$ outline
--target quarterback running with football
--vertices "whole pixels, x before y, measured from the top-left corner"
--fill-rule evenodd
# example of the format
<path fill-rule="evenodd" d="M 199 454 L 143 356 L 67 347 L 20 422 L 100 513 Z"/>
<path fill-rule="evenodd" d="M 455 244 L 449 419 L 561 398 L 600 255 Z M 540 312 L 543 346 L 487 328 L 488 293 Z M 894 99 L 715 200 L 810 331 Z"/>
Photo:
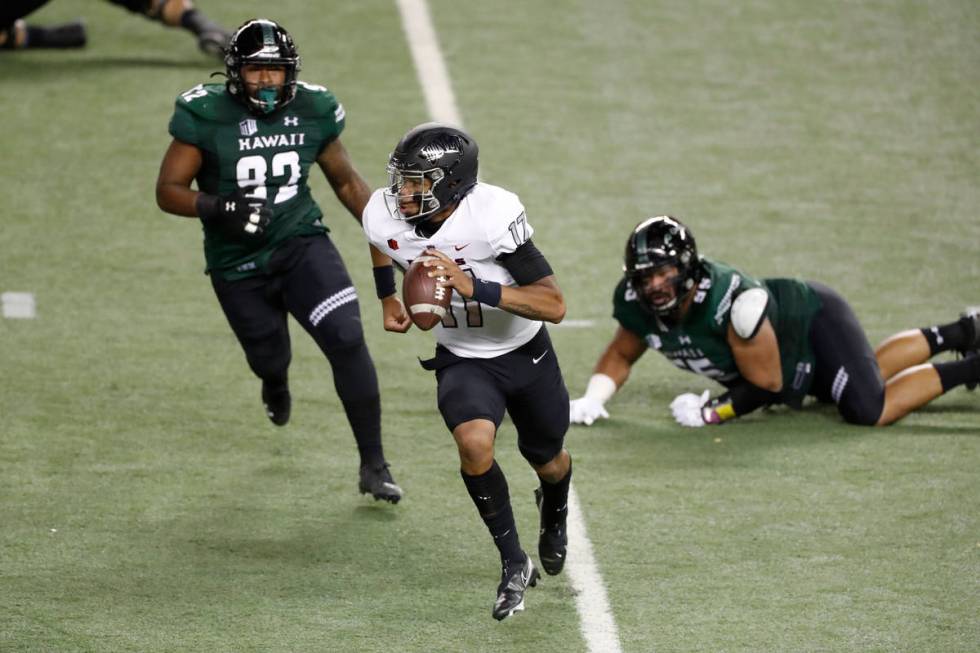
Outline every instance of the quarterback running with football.
<path fill-rule="evenodd" d="M 328 89 L 296 80 L 301 60 L 291 37 L 278 23 L 256 18 L 243 24 L 232 36 L 226 59 L 226 84 L 201 84 L 179 95 L 169 129 L 173 139 L 163 159 L 157 184 L 157 202 L 164 211 L 201 220 L 205 258 L 213 289 L 255 375 L 262 380 L 261 397 L 270 421 L 281 427 L 290 419 L 291 401 L 287 373 L 292 355 L 286 317 L 291 314 L 315 340 L 332 367 L 334 384 L 357 443 L 360 456 L 359 491 L 396 504 L 403 494 L 392 478 L 382 449 L 380 400 L 376 371 L 364 340 L 356 292 L 344 264 L 328 233 L 308 184 L 310 166 L 319 165 L 341 203 L 359 220 L 371 191 L 355 169 L 339 137 L 345 125 L 345 109 Z M 373 249 L 372 258 L 379 265 L 389 260 Z"/>
<path fill-rule="evenodd" d="M 457 444 L 463 481 L 500 554 L 502 573 L 491 615 L 500 621 L 523 609 L 526 589 L 535 585 L 540 573 L 522 548 L 513 515 L 506 478 L 494 458 L 494 438 L 506 410 L 516 427 L 520 452 L 537 473 L 541 484 L 535 493 L 540 511 L 539 554 L 542 566 L 548 574 L 559 574 L 565 564 L 567 500 L 572 468 L 563 440 L 568 427 L 568 395 L 544 321 L 559 323 L 565 315 L 564 300 L 548 262 L 530 239 L 533 232 L 517 195 L 478 180 L 478 147 L 471 135 L 447 125 L 428 123 L 413 128 L 402 138 L 388 160 L 389 186 L 373 192 L 361 222 L 370 242 L 404 270 L 417 257 L 428 256 L 429 277 L 443 277 L 440 285 L 454 289 L 450 311 L 436 327 L 437 344 L 435 357 L 422 363 L 424 368 L 436 372 L 439 409 Z M 386 330 L 404 332 L 412 324 L 396 291 L 392 266 L 376 266 L 377 295 L 382 299 Z"/>
<path fill-rule="evenodd" d="M 603 404 L 625 383 L 633 365 L 649 348 L 655 349 L 680 368 L 719 381 L 727 391 L 712 399 L 709 392 L 680 394 L 670 407 L 680 425 L 691 427 L 719 424 L 770 404 L 785 404 L 798 409 L 807 395 L 835 404 L 844 420 L 857 425 L 888 425 L 960 384 L 972 389 L 980 380 L 980 317 L 974 309 L 950 324 L 898 332 L 873 351 L 850 306 L 837 292 L 819 283 L 782 278 L 755 279 L 727 265 L 698 255 L 693 233 L 677 219 L 661 215 L 641 222 L 631 233 L 626 245 L 624 275 L 613 294 L 614 315 L 620 326 L 597 363 L 584 396 L 571 402 L 571 421 L 588 425 L 608 415 Z M 942 351 L 959 351 L 961 360 L 930 363 L 929 358 Z"/>

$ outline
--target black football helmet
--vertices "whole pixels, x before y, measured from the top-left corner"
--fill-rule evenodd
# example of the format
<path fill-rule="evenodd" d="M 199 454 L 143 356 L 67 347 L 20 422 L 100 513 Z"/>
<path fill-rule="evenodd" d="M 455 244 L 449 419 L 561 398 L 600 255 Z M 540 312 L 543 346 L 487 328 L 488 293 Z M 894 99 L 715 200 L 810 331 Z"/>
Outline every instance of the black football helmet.
<path fill-rule="evenodd" d="M 413 223 L 423 222 L 440 210 L 461 200 L 477 184 L 478 166 L 478 145 L 472 137 L 460 129 L 444 124 L 431 122 L 416 126 L 401 139 L 390 156 L 387 168 L 389 175 L 389 184 L 385 192 L 386 203 L 392 216 Z M 413 200 L 419 204 L 419 211 L 413 215 L 402 214 L 399 202 L 399 193 L 407 181 L 413 181 L 420 192 L 413 193 Z M 431 180 L 431 187 L 426 191 L 422 191 L 425 178 Z"/>
<path fill-rule="evenodd" d="M 670 216 L 658 216 L 643 221 L 634 228 L 626 242 L 624 272 L 628 282 L 636 293 L 640 305 L 649 312 L 664 316 L 671 314 L 701 279 L 703 272 L 702 262 L 697 252 L 694 236 L 684 224 Z M 658 304 L 643 290 L 647 277 L 655 271 L 667 265 L 675 266 L 679 272 L 674 281 L 674 296 L 668 301 Z"/>
<path fill-rule="evenodd" d="M 301 60 L 292 38 L 282 26 L 268 19 L 252 19 L 240 26 L 231 37 L 224 58 L 228 80 L 226 85 L 229 93 L 248 107 L 250 111 L 259 115 L 265 115 L 285 106 L 295 98 L 297 73 L 301 68 Z M 253 97 L 247 92 L 241 74 L 242 65 L 285 66 L 286 76 L 282 89 L 264 88 L 258 90 L 258 97 Z"/>

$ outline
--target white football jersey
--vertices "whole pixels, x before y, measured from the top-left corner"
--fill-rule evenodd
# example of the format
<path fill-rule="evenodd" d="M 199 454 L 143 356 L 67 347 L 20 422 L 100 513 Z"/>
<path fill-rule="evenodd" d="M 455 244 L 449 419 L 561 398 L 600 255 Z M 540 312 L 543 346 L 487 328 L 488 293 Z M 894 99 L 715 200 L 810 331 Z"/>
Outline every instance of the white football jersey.
<path fill-rule="evenodd" d="M 531 237 L 533 230 L 527 221 L 524 208 L 517 195 L 499 187 L 480 182 L 464 198 L 453 213 L 431 237 L 419 236 L 408 222 L 392 217 L 385 203 L 384 189 L 378 189 L 372 195 L 362 215 L 362 225 L 369 241 L 404 270 L 427 248 L 439 250 L 455 260 L 461 269 L 480 279 L 497 282 L 504 286 L 516 286 L 513 276 L 495 259 L 500 255 L 512 252 Z M 464 298 L 457 292 L 453 292 L 450 312 L 435 329 L 438 342 L 454 354 L 468 358 L 491 358 L 510 352 L 531 340 L 541 327 L 543 322 L 528 319 Z"/>

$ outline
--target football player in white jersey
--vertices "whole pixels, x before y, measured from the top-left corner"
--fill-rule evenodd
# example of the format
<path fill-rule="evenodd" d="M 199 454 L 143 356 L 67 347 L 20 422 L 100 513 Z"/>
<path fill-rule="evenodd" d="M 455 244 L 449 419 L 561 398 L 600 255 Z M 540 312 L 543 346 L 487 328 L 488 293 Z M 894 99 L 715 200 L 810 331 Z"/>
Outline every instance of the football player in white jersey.
<path fill-rule="evenodd" d="M 564 300 L 548 262 L 530 239 L 533 232 L 517 195 L 477 180 L 478 146 L 471 136 L 457 128 L 430 122 L 413 128 L 400 140 L 389 160 L 390 186 L 374 191 L 365 209 L 362 224 L 370 242 L 403 269 L 421 255 L 432 256 L 430 276 L 443 276 L 443 285 L 454 289 L 450 312 L 436 328 L 437 344 L 435 357 L 421 364 L 437 374 L 439 409 L 458 446 L 464 483 L 499 550 L 503 569 L 492 614 L 499 621 L 524 608 L 524 592 L 540 578 L 535 564 L 521 547 L 511 507 L 506 479 L 494 458 L 494 438 L 506 410 L 517 428 L 519 449 L 542 481 L 535 493 L 540 511 L 539 557 L 547 574 L 559 574 L 564 565 L 567 545 L 566 521 L 571 459 L 563 443 L 569 422 L 568 395 L 544 321 L 559 323 L 565 315 Z M 393 267 L 375 267 L 375 279 L 387 330 L 403 333 L 412 324 L 395 289 Z"/>

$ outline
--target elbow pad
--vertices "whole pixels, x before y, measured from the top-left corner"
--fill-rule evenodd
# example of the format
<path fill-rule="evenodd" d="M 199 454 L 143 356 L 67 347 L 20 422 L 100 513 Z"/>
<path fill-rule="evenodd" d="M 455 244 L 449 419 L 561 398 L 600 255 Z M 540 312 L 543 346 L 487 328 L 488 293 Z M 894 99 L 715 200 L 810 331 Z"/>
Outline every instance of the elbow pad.
<path fill-rule="evenodd" d="M 758 332 L 765 319 L 769 300 L 768 292 L 763 288 L 752 288 L 743 292 L 733 301 L 730 314 L 733 329 L 739 337 L 748 340 L 755 336 Z"/>

